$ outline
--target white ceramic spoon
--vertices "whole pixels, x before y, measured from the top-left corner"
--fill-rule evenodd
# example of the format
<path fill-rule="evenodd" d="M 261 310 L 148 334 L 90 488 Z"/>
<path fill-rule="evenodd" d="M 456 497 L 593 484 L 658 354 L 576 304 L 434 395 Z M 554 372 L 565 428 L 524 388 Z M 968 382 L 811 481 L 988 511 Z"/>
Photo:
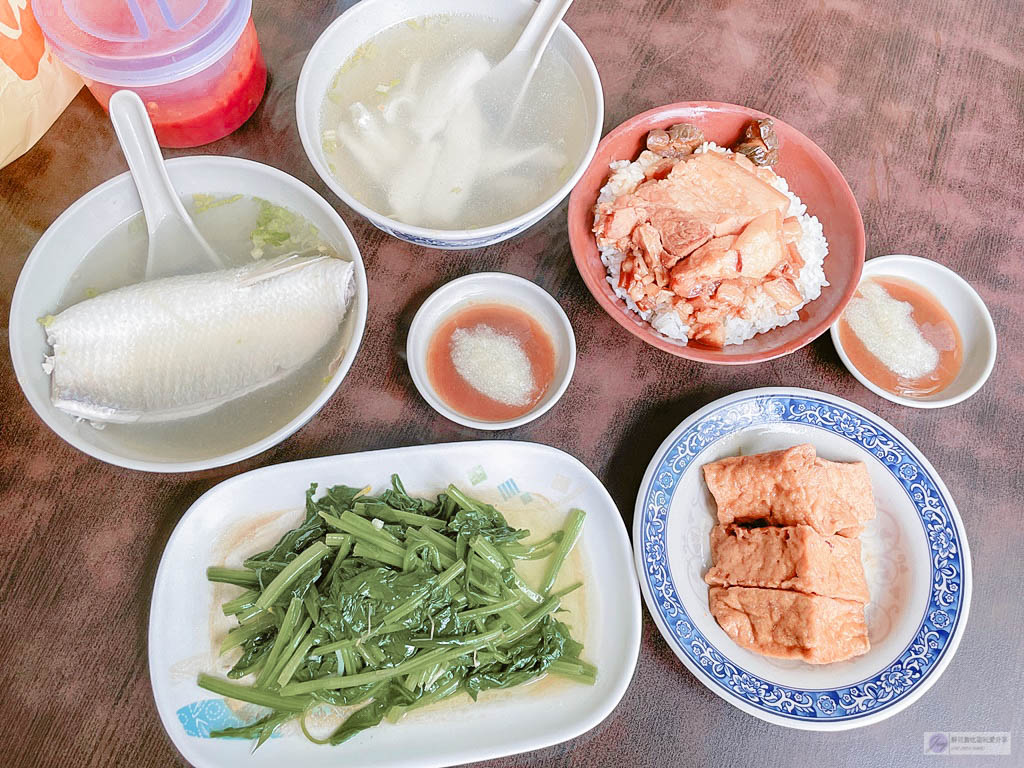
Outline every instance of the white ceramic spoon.
<path fill-rule="evenodd" d="M 144 105 L 138 95 L 123 89 L 112 96 L 109 103 L 109 114 L 141 200 L 149 234 L 148 253 L 145 280 L 163 277 L 220 269 L 226 266 L 197 230 L 170 181 L 155 134 Z"/>
<path fill-rule="evenodd" d="M 571 4 L 573 0 L 539 0 L 537 7 L 511 51 L 482 78 L 475 85 L 475 94 L 490 123 L 507 129 L 512 125 L 526 91 L 542 56 L 555 30 Z"/>

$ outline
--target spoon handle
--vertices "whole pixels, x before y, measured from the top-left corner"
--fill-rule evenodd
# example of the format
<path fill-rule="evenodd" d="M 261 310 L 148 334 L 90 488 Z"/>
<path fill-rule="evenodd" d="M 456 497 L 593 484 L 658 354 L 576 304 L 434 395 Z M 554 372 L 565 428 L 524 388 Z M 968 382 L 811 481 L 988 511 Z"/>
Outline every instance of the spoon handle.
<path fill-rule="evenodd" d="M 536 8 L 512 50 L 521 54 L 529 54 L 531 58 L 530 74 L 535 69 L 555 30 L 574 0 L 539 0 Z"/>
<path fill-rule="evenodd" d="M 161 221 L 172 215 L 187 215 L 174 190 L 163 162 L 162 155 L 144 105 L 138 95 L 128 90 L 121 90 L 112 95 L 109 104 L 109 115 L 140 196 L 150 234 L 157 230 Z"/>
<path fill-rule="evenodd" d="M 141 200 L 151 244 L 146 273 L 147 279 L 172 273 L 188 266 L 183 257 L 195 248 L 216 267 L 224 267 L 222 261 L 199 234 L 171 182 L 151 123 L 142 100 L 135 92 L 122 90 L 115 93 L 109 100 L 109 115 Z"/>

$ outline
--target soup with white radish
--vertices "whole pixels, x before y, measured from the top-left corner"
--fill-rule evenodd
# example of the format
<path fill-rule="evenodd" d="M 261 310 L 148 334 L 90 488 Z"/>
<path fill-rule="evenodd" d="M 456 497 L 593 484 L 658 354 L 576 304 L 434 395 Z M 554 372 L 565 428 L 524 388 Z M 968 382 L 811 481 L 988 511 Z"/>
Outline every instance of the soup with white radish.
<path fill-rule="evenodd" d="M 582 88 L 569 64 L 553 43 L 544 54 L 511 124 L 494 125 L 495 106 L 478 97 L 474 88 L 513 46 L 521 30 L 482 16 L 452 15 L 424 17 L 390 26 L 359 47 L 341 66 L 324 98 L 321 117 L 322 145 L 330 170 L 349 193 L 373 211 L 407 224 L 441 230 L 475 229 L 498 224 L 528 212 L 555 193 L 572 174 L 585 154 L 590 122 Z"/>

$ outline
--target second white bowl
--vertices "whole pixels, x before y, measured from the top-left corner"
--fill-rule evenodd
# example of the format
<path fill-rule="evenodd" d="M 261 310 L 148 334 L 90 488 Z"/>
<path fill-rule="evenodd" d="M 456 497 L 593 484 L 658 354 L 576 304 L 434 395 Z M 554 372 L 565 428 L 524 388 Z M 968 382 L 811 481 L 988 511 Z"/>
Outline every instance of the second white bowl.
<path fill-rule="evenodd" d="M 576 350 L 574 332 L 566 314 L 556 300 L 543 289 L 526 279 L 506 273 L 489 272 L 468 275 L 449 282 L 434 292 L 419 308 L 410 327 L 407 340 L 407 361 L 414 383 L 421 395 L 438 413 L 459 424 L 482 430 L 503 430 L 526 424 L 546 413 L 563 395 L 574 373 Z M 483 421 L 466 417 L 446 404 L 436 393 L 428 375 L 427 356 L 431 338 L 442 322 L 459 309 L 474 303 L 496 303 L 514 306 L 525 311 L 541 324 L 550 337 L 555 351 L 555 370 L 551 385 L 541 401 L 525 414 L 505 421 Z"/>
<path fill-rule="evenodd" d="M 451 14 L 484 15 L 512 25 L 523 26 L 536 7 L 532 0 L 507 0 L 489 3 L 483 9 L 479 0 L 362 0 L 337 18 L 321 35 L 308 54 L 299 77 L 296 96 L 296 114 L 300 138 L 310 162 L 328 187 L 351 208 L 366 218 L 376 227 L 398 238 L 422 246 L 441 249 L 467 249 L 487 246 L 513 237 L 539 221 L 566 197 L 591 162 L 601 136 L 604 114 L 603 92 L 598 72 L 585 46 L 563 21 L 549 43 L 564 55 L 583 89 L 590 128 L 589 144 L 574 171 L 553 195 L 529 211 L 513 219 L 487 227 L 465 230 L 440 230 L 410 225 L 385 216 L 367 207 L 350 194 L 330 170 L 322 145 L 320 124 L 323 100 L 339 68 L 358 47 L 386 28 L 421 16 Z"/>
<path fill-rule="evenodd" d="M 964 352 L 962 367 L 954 381 L 946 388 L 928 397 L 912 398 L 894 394 L 876 385 L 857 369 L 848 356 L 841 342 L 839 330 L 840 317 L 830 330 L 833 343 L 843 363 L 859 382 L 879 396 L 896 403 L 910 407 L 927 409 L 949 406 L 963 401 L 978 391 L 988 378 L 994 367 L 997 344 L 995 327 L 985 304 L 973 287 L 949 268 L 932 260 L 910 255 L 889 255 L 871 259 L 865 262 L 861 281 L 874 277 L 888 276 L 907 280 L 922 287 L 934 295 L 948 311 L 960 331 Z"/>

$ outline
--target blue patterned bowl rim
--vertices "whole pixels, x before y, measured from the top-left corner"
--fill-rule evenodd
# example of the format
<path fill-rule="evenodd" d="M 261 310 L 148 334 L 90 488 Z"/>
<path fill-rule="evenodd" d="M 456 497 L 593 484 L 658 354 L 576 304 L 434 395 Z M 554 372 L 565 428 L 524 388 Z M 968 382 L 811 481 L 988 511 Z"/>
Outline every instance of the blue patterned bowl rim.
<path fill-rule="evenodd" d="M 962 522 L 945 486 L 929 463 L 904 436 L 883 420 L 845 400 L 812 390 L 759 388 L 717 400 L 683 422 L 661 446 L 647 472 L 638 497 L 634 535 L 638 571 L 648 607 L 672 648 L 700 680 L 716 693 L 762 719 L 803 729 L 839 729 L 865 725 L 893 714 L 913 702 L 938 678 L 956 649 L 968 615 L 971 586 L 970 555 Z M 801 689 L 776 684 L 741 667 L 716 648 L 693 624 L 679 597 L 668 561 L 667 517 L 675 490 L 686 469 L 699 459 L 700 454 L 723 437 L 753 426 L 790 423 L 808 426 L 837 435 L 874 455 L 908 493 L 930 547 L 929 601 L 913 638 L 896 659 L 872 676 L 839 688 Z"/>
<path fill-rule="evenodd" d="M 546 208 L 536 216 L 506 230 L 477 237 L 456 238 L 431 237 L 418 235 L 400 228 L 390 226 L 381 221 L 369 219 L 370 223 L 378 229 L 401 240 L 424 247 L 448 250 L 464 250 L 480 248 L 499 243 L 519 234 L 535 224 L 552 210 Z M 560 202 L 556 201 L 552 208 Z"/>

